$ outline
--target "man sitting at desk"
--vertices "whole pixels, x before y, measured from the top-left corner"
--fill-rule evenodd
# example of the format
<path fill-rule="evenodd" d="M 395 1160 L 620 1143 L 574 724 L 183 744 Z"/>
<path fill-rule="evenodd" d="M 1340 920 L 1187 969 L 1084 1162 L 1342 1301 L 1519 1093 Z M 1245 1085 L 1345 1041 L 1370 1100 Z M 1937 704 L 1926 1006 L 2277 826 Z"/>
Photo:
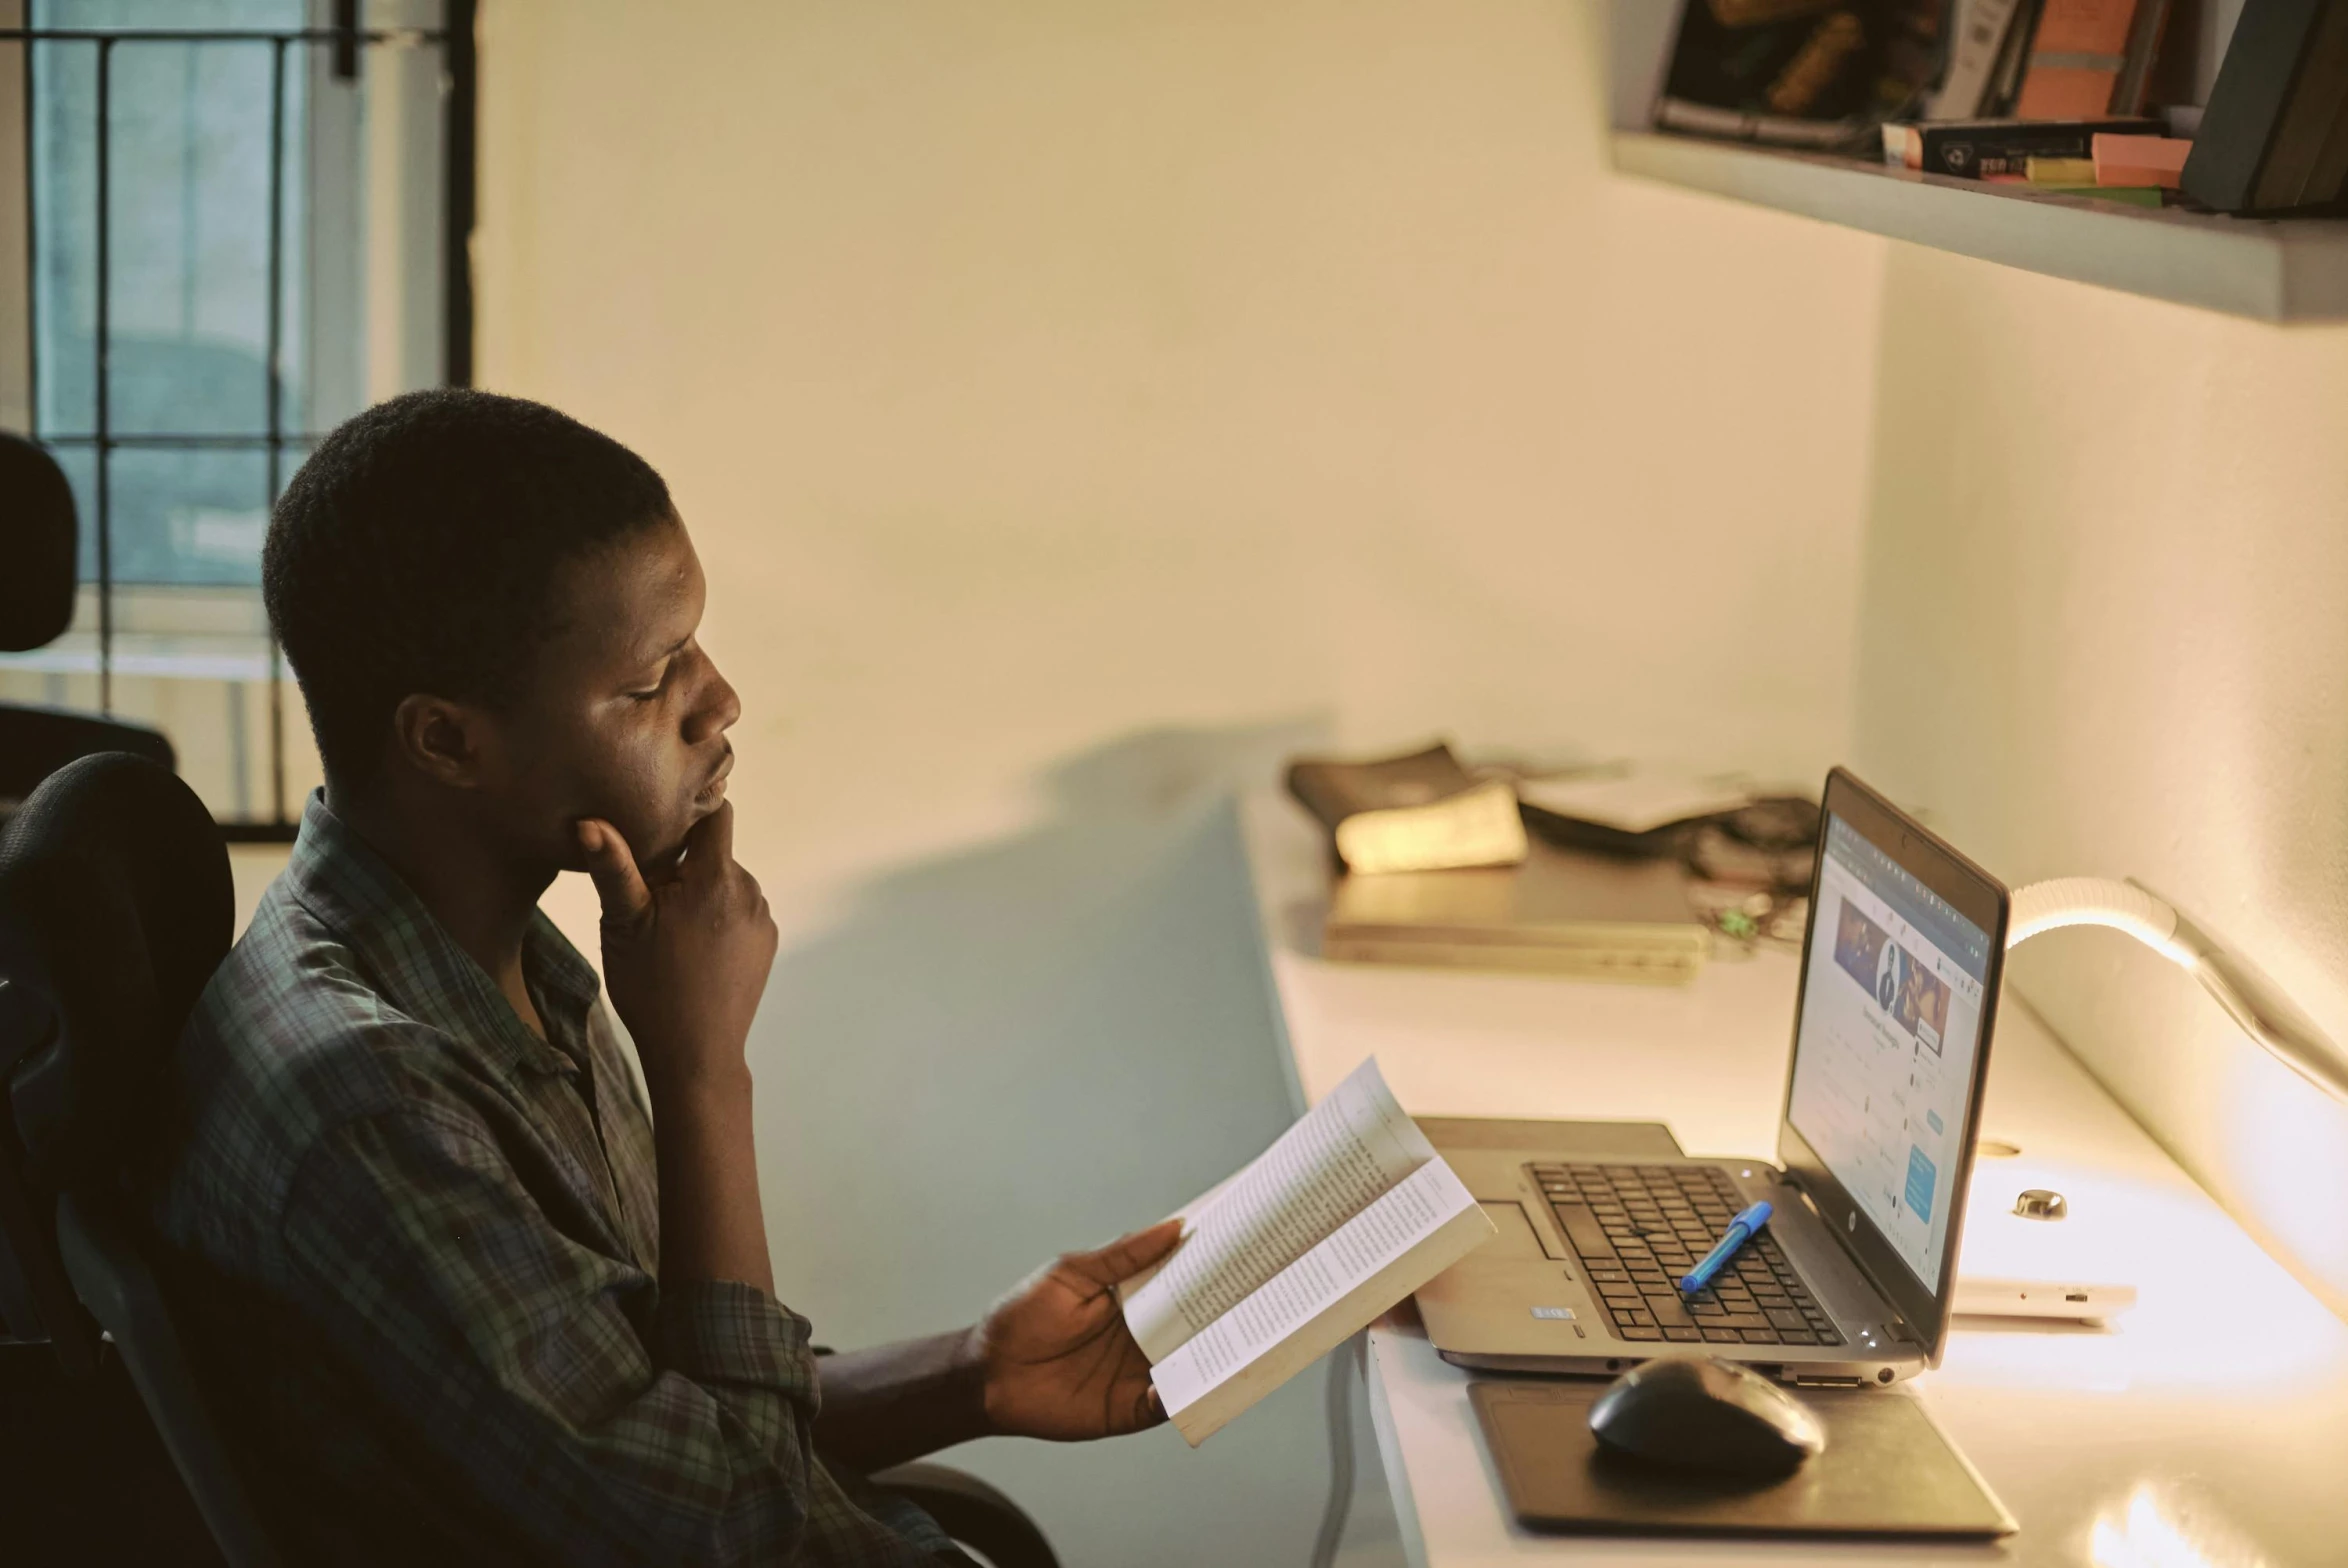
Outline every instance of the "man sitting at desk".
<path fill-rule="evenodd" d="M 192 1345 L 295 1561 L 858 1565 L 933 1562 L 952 1549 L 925 1515 L 863 1479 L 869 1472 L 990 1432 L 1076 1440 L 1132 1431 L 1164 1419 L 1110 1287 L 1171 1249 L 1171 1223 L 1041 1270 L 968 1331 L 817 1362 L 806 1321 L 778 1305 L 757 1186 L 745 1041 L 778 941 L 758 885 L 733 858 L 727 733 L 741 704 L 697 641 L 704 575 L 660 477 L 621 445 L 547 408 L 473 391 L 407 395 L 352 419 L 323 442 L 278 503 L 263 556 L 267 610 L 307 701 L 328 782 L 309 803 L 289 862 L 192 1017 L 177 1057 L 156 1211 Z M 589 870 L 603 902 L 604 977 L 639 1052 L 647 1107 L 599 1004 L 597 975 L 536 907 L 563 869 Z"/>

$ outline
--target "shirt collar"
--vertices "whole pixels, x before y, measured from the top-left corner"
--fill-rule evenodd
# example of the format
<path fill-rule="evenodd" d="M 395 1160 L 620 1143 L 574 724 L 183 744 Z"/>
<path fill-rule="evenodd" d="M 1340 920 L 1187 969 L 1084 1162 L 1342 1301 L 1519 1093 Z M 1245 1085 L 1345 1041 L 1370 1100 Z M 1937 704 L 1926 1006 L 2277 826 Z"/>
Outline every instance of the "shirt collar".
<path fill-rule="evenodd" d="M 477 1048 L 501 1066 L 562 1073 L 581 1071 L 587 1060 L 587 1021 L 601 991 L 596 972 L 541 911 L 533 910 L 522 948 L 522 972 L 553 1043 L 541 1040 L 524 1025 L 492 978 L 455 941 L 402 879 L 360 835 L 327 807 L 322 790 L 308 799 L 286 872 L 292 894 L 340 939 L 386 999 L 399 1010 Z"/>

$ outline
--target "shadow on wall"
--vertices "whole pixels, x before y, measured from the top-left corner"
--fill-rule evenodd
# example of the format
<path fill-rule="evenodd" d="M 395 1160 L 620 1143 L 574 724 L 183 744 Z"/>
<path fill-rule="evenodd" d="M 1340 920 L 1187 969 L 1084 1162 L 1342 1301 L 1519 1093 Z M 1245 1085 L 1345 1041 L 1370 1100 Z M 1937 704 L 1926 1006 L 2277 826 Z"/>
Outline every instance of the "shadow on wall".
<path fill-rule="evenodd" d="M 759 1080 L 759 1142 L 779 1290 L 826 1342 L 850 1346 L 967 1323 L 1012 1282 L 1059 1251 L 1094 1245 L 1159 1218 L 1261 1151 L 1290 1119 L 1285 1070 L 1232 793 L 1273 778 L 1280 758 L 1323 737 L 1318 723 L 1297 720 L 1235 729 L 1146 732 L 1073 757 L 1045 775 L 1050 811 L 1029 832 L 889 873 L 861 892 L 838 925 L 779 957 L 750 1045 Z M 1039 1518 L 1070 1565 L 1304 1561 L 1328 1475 L 1316 1374 L 1299 1380 L 1194 1455 L 1169 1428 L 1120 1442 L 1065 1448 L 1005 1440 L 975 1445 L 955 1457 L 1013 1492 Z"/>

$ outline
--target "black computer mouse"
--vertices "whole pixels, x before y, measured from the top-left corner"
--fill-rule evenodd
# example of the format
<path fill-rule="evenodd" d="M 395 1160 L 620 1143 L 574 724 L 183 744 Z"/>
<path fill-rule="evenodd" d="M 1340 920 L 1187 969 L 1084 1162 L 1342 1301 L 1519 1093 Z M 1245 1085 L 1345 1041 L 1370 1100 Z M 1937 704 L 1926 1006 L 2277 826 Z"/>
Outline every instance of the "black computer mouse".
<path fill-rule="evenodd" d="M 1647 1463 L 1716 1474 L 1760 1479 L 1787 1475 L 1825 1448 L 1825 1431 L 1812 1411 L 1780 1386 L 1758 1373 L 1717 1358 L 1651 1359 L 1618 1378 L 1592 1406 L 1588 1424 L 1601 1446 Z"/>

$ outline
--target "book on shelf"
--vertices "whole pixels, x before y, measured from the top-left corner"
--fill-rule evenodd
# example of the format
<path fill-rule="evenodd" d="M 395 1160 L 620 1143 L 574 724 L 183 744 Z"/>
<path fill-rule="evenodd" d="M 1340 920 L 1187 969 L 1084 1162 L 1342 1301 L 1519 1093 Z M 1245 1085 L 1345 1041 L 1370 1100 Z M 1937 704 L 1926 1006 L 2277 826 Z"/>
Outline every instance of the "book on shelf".
<path fill-rule="evenodd" d="M 2004 175 L 2025 176 L 2030 158 L 2090 158 L 2096 134 L 2158 136 L 2164 129 L 2162 121 L 2141 117 L 2106 117 L 2064 121 L 2037 121 L 2012 118 L 1941 123 L 1904 121 L 1888 122 L 1880 131 L 1885 163 L 1923 172 L 1970 178 Z"/>
<path fill-rule="evenodd" d="M 2028 60 L 2013 113 L 2020 118 L 2067 120 L 2114 113 L 2125 79 L 2133 79 L 2138 102 L 2126 106 L 2128 113 L 2140 108 L 2143 82 L 2151 67 L 2148 59 L 2131 71 L 2130 46 L 2138 41 L 2138 11 L 2156 0 L 2042 0 L 2028 49 Z M 2157 45 L 2157 25 L 2142 46 L 2148 49 Z"/>
<path fill-rule="evenodd" d="M 2329 5 L 2305 57 L 2259 180 L 2253 209 L 2271 212 L 2322 208 L 2334 205 L 2342 194 L 2343 177 L 2348 175 L 2348 2 Z"/>
<path fill-rule="evenodd" d="M 2024 184 L 2034 192 L 2098 200 L 2139 207 L 2158 208 L 2164 204 L 2161 185 L 2155 180 L 2143 179 L 2105 181 L 2099 177 L 2103 167 L 2099 158 L 2091 159 L 2033 157 L 2029 159 Z M 2097 145 L 2119 139 L 2098 136 Z M 2134 172 L 2115 168 L 2114 173 Z M 2131 138 L 2126 140 L 2153 140 L 2149 138 Z"/>
<path fill-rule="evenodd" d="M 2093 158 L 2066 158 L 2032 157 L 2027 160 L 2025 176 L 2026 182 L 2032 186 L 2065 187 L 2092 186 L 2096 184 L 2095 164 Z"/>
<path fill-rule="evenodd" d="M 1392 1095 L 1374 1059 L 1366 1061 L 1253 1162 L 1182 1210 L 1183 1238 L 1168 1259 L 1117 1287 L 1126 1324 L 1152 1366 L 1152 1381 L 1174 1426 L 1193 1447 L 1496 1234 L 1493 1223 Z"/>
<path fill-rule="evenodd" d="M 2214 83 L 2180 181 L 2183 193 L 2215 211 L 2260 215 L 2337 207 L 2348 188 L 2348 0 L 2246 0 Z"/>
<path fill-rule="evenodd" d="M 1658 985 L 1683 984 L 1694 980 L 1711 952 L 1711 935 L 1690 907 L 1685 869 L 1677 858 L 1640 860 L 1567 849 L 1535 839 L 1523 864 L 1511 868 L 1344 876 L 1335 886 L 1322 930 L 1322 957 L 1337 962 L 1513 971 Z"/>
<path fill-rule="evenodd" d="M 1685 0 L 1656 112 L 1657 123 L 1666 129 L 1794 147 L 1829 149 L 1861 144 L 1887 113 L 1898 112 L 1917 96 L 1937 63 L 1941 0 Z"/>
<path fill-rule="evenodd" d="M 1512 785 L 1506 779 L 1480 779 L 1462 766 L 1447 746 L 1439 743 L 1410 754 L 1365 762 L 1307 759 L 1293 763 L 1286 774 L 1289 791 L 1329 829 L 1339 861 L 1350 869 L 1371 872 L 1415 871 L 1514 864 L 1524 858 L 1527 839 Z"/>
<path fill-rule="evenodd" d="M 2144 112 L 2152 93 L 2152 84 L 2168 34 L 2172 8 L 2171 0 L 2138 0 L 2119 76 L 2105 110 L 2115 114 L 2136 114 Z"/>
<path fill-rule="evenodd" d="M 2176 188 L 2193 143 L 2176 137 L 2147 137 L 2100 134 L 2092 142 L 2093 183 L 2106 187 L 2141 187 Z"/>
<path fill-rule="evenodd" d="M 2009 36 L 2025 10 L 2022 0 L 1955 0 L 1943 76 L 1930 101 L 1929 120 L 1966 120 L 1990 110 Z"/>
<path fill-rule="evenodd" d="M 1993 74 L 1991 86 L 1979 111 L 1981 118 L 2008 115 L 2019 93 L 2029 56 L 2029 42 L 2035 26 L 2041 0 L 2024 0 L 2008 29 Z"/>

